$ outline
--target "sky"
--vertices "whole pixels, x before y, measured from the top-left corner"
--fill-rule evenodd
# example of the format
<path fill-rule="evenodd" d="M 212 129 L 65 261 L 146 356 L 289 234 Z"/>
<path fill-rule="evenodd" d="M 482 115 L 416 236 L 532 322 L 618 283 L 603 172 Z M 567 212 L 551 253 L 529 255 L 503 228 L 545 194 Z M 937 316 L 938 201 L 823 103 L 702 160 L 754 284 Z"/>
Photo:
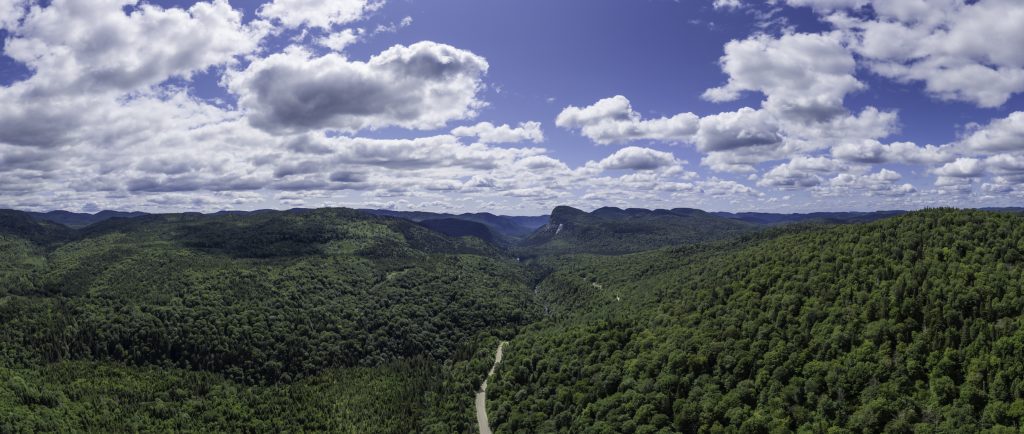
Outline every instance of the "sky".
<path fill-rule="evenodd" d="M 0 0 L 0 208 L 94 212 L 104 209 L 168 212 L 335 206 L 522 215 L 545 214 L 559 204 L 590 210 L 603 206 L 781 212 L 1020 206 L 1024 201 L 1024 1 L 1006 0 L 209 0 Z"/>

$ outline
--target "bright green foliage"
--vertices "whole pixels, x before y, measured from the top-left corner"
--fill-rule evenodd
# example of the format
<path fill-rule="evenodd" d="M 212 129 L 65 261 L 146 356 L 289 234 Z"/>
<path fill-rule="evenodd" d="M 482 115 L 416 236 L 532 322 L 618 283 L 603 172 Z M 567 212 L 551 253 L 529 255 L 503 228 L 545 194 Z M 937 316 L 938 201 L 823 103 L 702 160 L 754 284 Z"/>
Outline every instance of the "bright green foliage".
<path fill-rule="evenodd" d="M 1016 432 L 1021 427 L 1024 405 L 1024 217 L 975 211 L 929 210 L 875 223 L 806 231 L 712 249 L 674 249 L 612 258 L 574 257 L 539 286 L 557 283 L 552 289 L 572 287 L 585 296 L 587 309 L 533 325 L 512 341 L 489 391 L 491 418 L 497 432 L 978 432 Z"/>

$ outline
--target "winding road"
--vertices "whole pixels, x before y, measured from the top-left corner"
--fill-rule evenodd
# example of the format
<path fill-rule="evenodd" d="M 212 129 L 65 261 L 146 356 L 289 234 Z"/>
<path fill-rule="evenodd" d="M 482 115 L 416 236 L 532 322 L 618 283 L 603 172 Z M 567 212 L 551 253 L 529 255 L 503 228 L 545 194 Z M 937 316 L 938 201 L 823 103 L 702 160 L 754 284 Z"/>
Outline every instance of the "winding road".
<path fill-rule="evenodd" d="M 502 361 L 503 348 L 509 343 L 505 341 L 500 342 L 496 351 L 494 363 L 489 371 L 487 379 L 484 380 L 476 394 L 475 399 L 475 405 L 480 434 L 492 434 L 489 424 L 488 417 L 486 411 L 486 395 L 487 381 L 494 373 L 497 367 Z"/>

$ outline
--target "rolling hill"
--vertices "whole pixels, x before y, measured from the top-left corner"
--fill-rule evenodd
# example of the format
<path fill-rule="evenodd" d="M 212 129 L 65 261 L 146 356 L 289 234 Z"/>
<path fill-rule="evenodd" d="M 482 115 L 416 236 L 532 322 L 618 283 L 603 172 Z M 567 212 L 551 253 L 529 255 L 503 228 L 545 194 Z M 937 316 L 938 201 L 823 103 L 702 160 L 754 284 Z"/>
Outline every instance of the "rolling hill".
<path fill-rule="evenodd" d="M 370 209 L 361 209 L 370 214 L 401 218 L 417 222 L 444 219 L 449 221 L 448 226 L 453 228 L 455 223 L 450 220 L 458 220 L 484 224 L 495 236 L 508 243 L 513 243 L 530 234 L 538 228 L 548 223 L 548 216 L 510 216 L 496 215 L 489 213 L 477 213 L 451 214 L 416 211 L 401 211 Z"/>
<path fill-rule="evenodd" d="M 492 364 L 498 340 L 510 341 L 487 389 L 487 413 L 496 432 L 1012 432 L 1024 422 L 1024 352 L 1021 313 L 1024 300 L 1024 217 L 1017 213 L 943 209 L 918 211 L 866 223 L 845 224 L 876 216 L 746 216 L 750 223 L 691 209 L 656 210 L 604 208 L 589 212 L 558 206 L 544 225 L 511 250 L 488 241 L 494 227 L 464 219 L 390 217 L 346 209 L 164 214 L 109 219 L 74 229 L 14 211 L 0 213 L 0 432 L 247 431 L 474 432 L 473 396 Z"/>
<path fill-rule="evenodd" d="M 788 214 L 750 212 L 733 213 L 725 212 L 717 212 L 711 213 L 717 216 L 760 225 L 774 225 L 794 223 L 816 223 L 837 224 L 864 223 L 901 215 L 907 211 L 897 211 L 851 212 L 820 212 L 801 214 L 797 213 Z"/>
<path fill-rule="evenodd" d="M 452 238 L 409 221 L 343 209 L 320 209 L 298 212 L 204 215 L 195 213 L 150 215 L 127 219 L 109 219 L 76 231 L 14 211 L 0 214 L 0 431 L 123 431 L 146 430 L 203 431 L 334 429 L 338 422 L 357 430 L 403 432 L 409 426 L 435 427 L 432 432 L 462 432 L 471 423 L 472 390 L 487 370 L 485 352 L 476 360 L 478 348 L 491 348 L 495 335 L 507 336 L 536 316 L 526 277 L 515 261 L 474 237 Z M 307 396 L 304 406 L 295 404 L 299 396 Z M 329 401 L 315 398 L 330 390 Z"/>
<path fill-rule="evenodd" d="M 34 212 L 26 213 L 33 218 L 40 221 L 46 221 L 63 225 L 72 228 L 80 228 L 84 227 L 113 218 L 132 218 L 146 215 L 146 213 L 140 212 L 126 212 L 105 210 L 95 213 L 78 213 L 60 210 L 45 212 Z"/>
<path fill-rule="evenodd" d="M 519 244 L 524 255 L 588 253 L 603 254 L 618 254 L 636 252 L 668 246 L 701 242 L 730 237 L 751 231 L 753 227 L 746 223 L 720 217 L 698 210 L 681 208 L 669 210 L 624 209 L 609 207 L 601 208 L 589 213 L 570 207 L 560 206 L 553 210 L 548 224 L 540 228 Z"/>

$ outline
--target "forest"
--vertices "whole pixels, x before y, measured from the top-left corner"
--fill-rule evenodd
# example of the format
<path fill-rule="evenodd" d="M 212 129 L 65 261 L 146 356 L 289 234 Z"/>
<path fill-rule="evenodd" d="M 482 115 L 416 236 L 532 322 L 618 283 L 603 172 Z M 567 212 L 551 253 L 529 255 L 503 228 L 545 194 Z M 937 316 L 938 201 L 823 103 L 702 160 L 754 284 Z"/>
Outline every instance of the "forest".
<path fill-rule="evenodd" d="M 715 433 L 1020 432 L 1024 415 L 1024 275 L 1024 217 L 1014 213 L 933 208 L 854 225 L 817 221 L 763 224 L 683 209 L 655 211 L 607 208 L 589 213 L 561 206 L 532 234 L 521 239 L 503 235 L 494 219 L 422 221 L 345 209 L 292 210 L 237 214 L 162 214 L 116 217 L 74 228 L 14 211 L 0 211 L 0 432 L 250 432 L 319 431 L 353 433 L 476 433 L 472 396 L 490 369 L 498 340 L 510 341 L 487 389 L 487 410 L 494 433 Z"/>
<path fill-rule="evenodd" d="M 970 432 L 1019 432 L 1024 414 L 1024 277 L 1021 270 L 1024 247 L 1024 219 L 1017 215 L 935 208 L 873 223 L 843 226 L 790 228 L 706 248 L 678 247 L 616 257 L 579 255 L 560 259 L 555 272 L 538 285 L 554 305 L 569 303 L 571 307 L 529 326 L 509 343 L 505 359 L 489 389 L 489 411 L 495 432 L 694 433 L 739 432 L 777 433 Z"/>
<path fill-rule="evenodd" d="M 516 262 L 477 238 L 454 239 L 401 219 L 373 216 L 351 210 L 333 209 L 295 213 L 279 212 L 245 216 L 161 215 L 109 220 L 75 231 L 53 224 L 37 224 L 13 212 L 0 216 L 0 432 L 78 431 L 277 431 L 297 428 L 347 432 L 403 432 L 411 425 L 429 432 L 464 432 L 472 428 L 472 394 L 490 367 L 488 348 L 537 316 L 526 281 Z"/>

